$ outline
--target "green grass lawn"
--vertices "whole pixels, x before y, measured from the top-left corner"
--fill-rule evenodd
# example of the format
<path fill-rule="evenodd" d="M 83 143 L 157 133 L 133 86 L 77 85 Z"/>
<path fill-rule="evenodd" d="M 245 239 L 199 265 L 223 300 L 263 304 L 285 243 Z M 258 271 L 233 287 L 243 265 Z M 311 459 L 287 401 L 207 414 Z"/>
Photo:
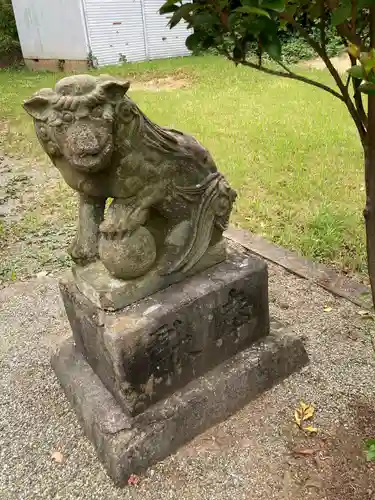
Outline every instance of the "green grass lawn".
<path fill-rule="evenodd" d="M 149 117 L 160 124 L 181 129 L 196 136 L 212 153 L 220 170 L 225 174 L 239 194 L 232 222 L 315 259 L 333 264 L 348 271 L 365 272 L 365 239 L 361 213 L 364 202 L 362 154 L 356 131 L 344 106 L 329 94 L 301 83 L 275 78 L 246 68 L 238 67 L 218 57 L 193 57 L 109 68 L 103 71 L 138 80 L 145 80 L 172 75 L 189 80 L 187 88 L 155 92 L 146 90 L 129 91 L 131 96 Z M 23 111 L 21 102 L 39 88 L 52 86 L 62 75 L 21 71 L 0 71 L 0 149 L 38 160 L 42 168 L 51 173 L 51 182 L 26 211 L 21 221 L 3 228 L 4 237 L 16 243 L 30 227 L 30 220 L 38 229 L 61 219 L 61 212 L 68 223 L 75 216 L 73 199 L 74 194 L 57 181 L 46 163 L 34 136 L 31 120 Z M 318 71 L 311 72 L 313 77 L 330 83 L 329 74 Z"/>

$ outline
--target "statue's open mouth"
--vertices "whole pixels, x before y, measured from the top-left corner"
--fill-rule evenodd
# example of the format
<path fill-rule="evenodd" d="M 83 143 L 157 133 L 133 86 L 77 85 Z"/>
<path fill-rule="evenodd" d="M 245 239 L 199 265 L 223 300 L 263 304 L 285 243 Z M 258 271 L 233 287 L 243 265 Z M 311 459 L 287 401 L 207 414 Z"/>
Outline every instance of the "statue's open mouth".
<path fill-rule="evenodd" d="M 111 141 L 108 141 L 107 143 L 101 151 L 97 153 L 80 155 L 73 155 L 73 161 L 74 165 L 78 170 L 89 171 L 98 171 L 106 167 L 112 155 L 113 149 L 113 145 Z"/>

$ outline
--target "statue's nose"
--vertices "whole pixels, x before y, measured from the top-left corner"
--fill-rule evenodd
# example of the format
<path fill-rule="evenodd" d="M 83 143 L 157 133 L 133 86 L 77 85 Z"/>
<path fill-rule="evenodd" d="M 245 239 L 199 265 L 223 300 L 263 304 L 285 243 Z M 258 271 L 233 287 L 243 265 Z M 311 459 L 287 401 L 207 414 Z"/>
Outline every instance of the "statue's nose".
<path fill-rule="evenodd" d="M 100 152 L 101 147 L 97 136 L 94 130 L 88 125 L 83 123 L 81 124 L 77 123 L 71 127 L 68 131 L 67 137 L 68 145 L 73 153 L 80 156 L 96 154 Z"/>

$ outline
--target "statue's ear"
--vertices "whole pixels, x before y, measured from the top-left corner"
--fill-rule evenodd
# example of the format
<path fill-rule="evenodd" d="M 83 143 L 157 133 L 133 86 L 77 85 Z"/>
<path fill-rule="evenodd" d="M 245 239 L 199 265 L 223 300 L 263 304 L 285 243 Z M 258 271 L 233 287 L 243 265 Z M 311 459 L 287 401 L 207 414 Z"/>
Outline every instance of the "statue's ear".
<path fill-rule="evenodd" d="M 49 110 L 50 106 L 50 101 L 47 97 L 36 95 L 25 101 L 24 100 L 23 106 L 27 113 L 35 119 L 40 120 L 45 120 Z"/>
<path fill-rule="evenodd" d="M 126 81 L 108 80 L 110 81 L 104 81 L 100 86 L 105 95 L 108 102 L 115 103 L 121 100 L 128 90 L 130 86 L 130 82 Z"/>

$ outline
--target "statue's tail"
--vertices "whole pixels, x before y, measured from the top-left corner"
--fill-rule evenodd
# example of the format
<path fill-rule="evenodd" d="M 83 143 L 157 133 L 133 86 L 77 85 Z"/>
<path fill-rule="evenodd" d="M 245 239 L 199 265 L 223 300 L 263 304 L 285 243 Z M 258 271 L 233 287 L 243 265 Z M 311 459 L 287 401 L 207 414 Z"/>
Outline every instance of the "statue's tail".
<path fill-rule="evenodd" d="M 221 231 L 225 230 L 228 224 L 231 210 L 236 194 L 229 186 L 223 176 L 218 172 L 214 172 L 207 177 L 201 184 L 191 187 L 175 186 L 176 193 L 186 201 L 196 207 L 192 210 L 191 221 L 188 228 L 188 233 L 182 249 L 169 264 L 164 274 L 171 274 L 175 272 L 188 272 L 203 256 L 207 250 L 211 241 L 215 226 Z"/>

